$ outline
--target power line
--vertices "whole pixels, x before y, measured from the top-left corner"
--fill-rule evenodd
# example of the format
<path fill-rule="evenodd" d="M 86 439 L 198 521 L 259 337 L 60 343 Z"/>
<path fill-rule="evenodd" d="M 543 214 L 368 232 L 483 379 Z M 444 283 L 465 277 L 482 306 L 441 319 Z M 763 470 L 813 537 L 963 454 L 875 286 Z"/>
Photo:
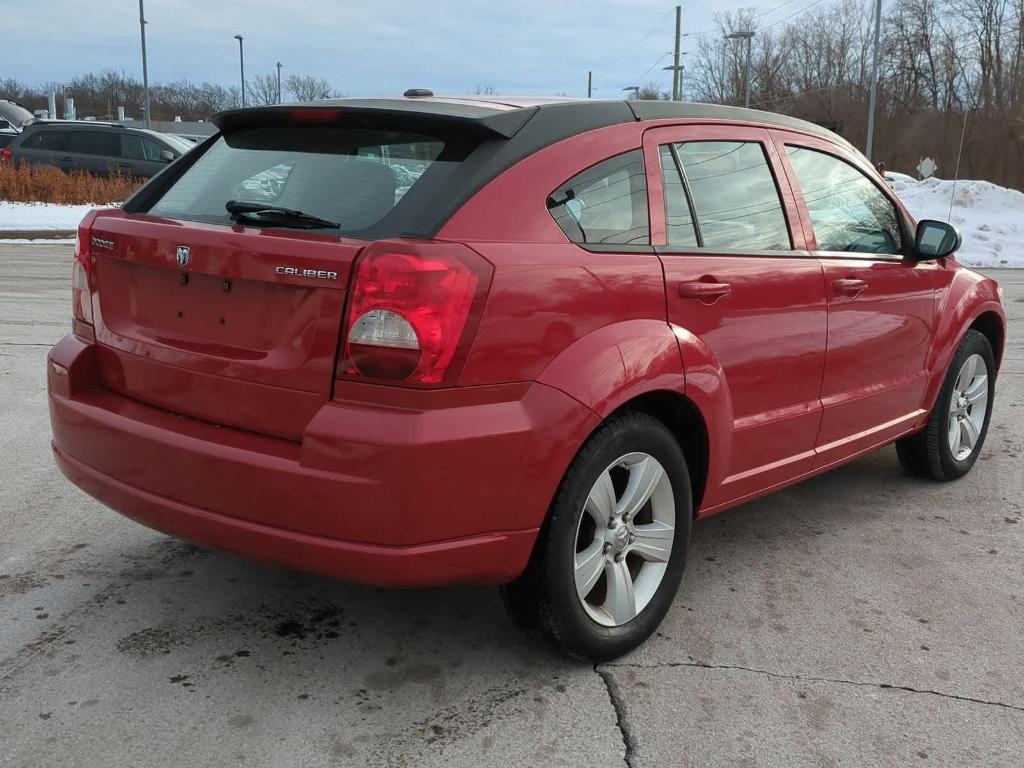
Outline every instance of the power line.
<path fill-rule="evenodd" d="M 629 81 L 630 84 L 634 84 L 637 83 L 645 76 L 661 63 L 666 57 L 670 55 L 670 52 L 665 52 L 662 56 L 649 67 L 639 76 Z"/>
<path fill-rule="evenodd" d="M 674 10 L 670 7 L 669 9 L 648 32 L 635 43 L 634 42 L 632 47 L 638 46 L 649 38 L 661 25 L 665 20 Z"/>
<path fill-rule="evenodd" d="M 817 5 L 824 0 L 813 0 L 813 2 L 784 17 L 761 28 L 759 31 L 765 31 L 777 25 L 785 22 Z"/>

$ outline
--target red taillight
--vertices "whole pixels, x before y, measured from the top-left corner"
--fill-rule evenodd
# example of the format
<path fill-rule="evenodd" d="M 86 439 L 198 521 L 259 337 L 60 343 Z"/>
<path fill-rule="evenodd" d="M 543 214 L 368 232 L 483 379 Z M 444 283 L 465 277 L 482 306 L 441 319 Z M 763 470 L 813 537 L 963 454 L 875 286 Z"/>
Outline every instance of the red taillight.
<path fill-rule="evenodd" d="M 92 223 L 96 215 L 96 211 L 90 211 L 83 219 L 78 228 L 74 254 L 72 281 L 72 311 L 73 329 L 76 334 L 90 340 L 94 339 L 93 322 L 92 289 L 92 262 L 90 251 Z"/>
<path fill-rule="evenodd" d="M 492 269 L 489 263 L 466 246 L 450 243 L 379 241 L 367 247 L 355 265 L 338 369 L 339 376 L 364 378 L 427 386 L 450 383 L 457 363 L 478 317 L 481 303 L 490 281 Z"/>
<path fill-rule="evenodd" d="M 11 149 L 7 147 L 3 147 L 5 148 L 0 149 L 0 161 L 9 161 L 12 157 L 13 153 Z"/>

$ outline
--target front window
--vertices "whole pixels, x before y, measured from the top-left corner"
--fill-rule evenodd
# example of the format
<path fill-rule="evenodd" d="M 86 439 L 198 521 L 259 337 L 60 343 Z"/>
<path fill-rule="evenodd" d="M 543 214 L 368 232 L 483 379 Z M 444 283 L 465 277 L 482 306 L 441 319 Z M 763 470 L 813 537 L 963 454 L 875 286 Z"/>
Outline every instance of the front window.
<path fill-rule="evenodd" d="M 792 165 L 796 173 L 813 226 L 818 249 L 822 251 L 871 253 L 898 255 L 902 250 L 899 220 L 895 206 L 867 176 L 846 162 L 825 153 L 799 146 L 788 146 L 787 151 Z"/>
<path fill-rule="evenodd" d="M 121 156 L 128 159 L 142 161 L 161 161 L 164 148 L 157 142 L 136 134 L 121 134 Z"/>

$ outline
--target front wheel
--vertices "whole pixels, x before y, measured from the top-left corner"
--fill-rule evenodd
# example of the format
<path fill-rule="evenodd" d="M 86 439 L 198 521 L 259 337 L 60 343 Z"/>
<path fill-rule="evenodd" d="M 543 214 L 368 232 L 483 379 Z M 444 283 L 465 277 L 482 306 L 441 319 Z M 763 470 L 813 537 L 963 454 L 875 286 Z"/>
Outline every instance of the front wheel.
<path fill-rule="evenodd" d="M 525 573 L 501 591 L 514 620 L 528 632 L 572 656 L 597 661 L 611 660 L 638 646 L 651 635 L 667 613 L 678 588 L 685 564 L 692 514 L 692 497 L 687 467 L 677 440 L 663 423 L 648 414 L 628 413 L 612 418 L 592 435 L 570 466 L 560 486 Z"/>
<path fill-rule="evenodd" d="M 952 480 L 962 477 L 972 468 L 979 455 L 988 431 L 994 397 L 995 371 L 994 355 L 988 339 L 978 331 L 969 330 L 956 351 L 924 431 L 897 441 L 897 452 L 901 463 L 910 474 L 937 480 Z"/>

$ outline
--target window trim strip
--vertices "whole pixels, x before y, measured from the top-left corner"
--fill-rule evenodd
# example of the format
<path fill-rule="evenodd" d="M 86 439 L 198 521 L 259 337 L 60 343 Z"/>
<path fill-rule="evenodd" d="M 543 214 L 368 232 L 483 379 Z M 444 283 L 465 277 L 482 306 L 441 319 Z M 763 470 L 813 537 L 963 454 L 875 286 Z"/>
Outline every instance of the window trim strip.
<path fill-rule="evenodd" d="M 689 209 L 697 243 L 697 247 L 704 248 L 705 246 L 699 219 L 697 217 L 694 203 L 689 181 L 677 149 L 677 142 L 672 141 L 668 144 L 670 152 L 679 174 L 687 203 Z M 667 206 L 666 209 L 666 241 L 668 232 L 668 225 Z M 663 189 L 665 187 L 663 178 Z"/>

